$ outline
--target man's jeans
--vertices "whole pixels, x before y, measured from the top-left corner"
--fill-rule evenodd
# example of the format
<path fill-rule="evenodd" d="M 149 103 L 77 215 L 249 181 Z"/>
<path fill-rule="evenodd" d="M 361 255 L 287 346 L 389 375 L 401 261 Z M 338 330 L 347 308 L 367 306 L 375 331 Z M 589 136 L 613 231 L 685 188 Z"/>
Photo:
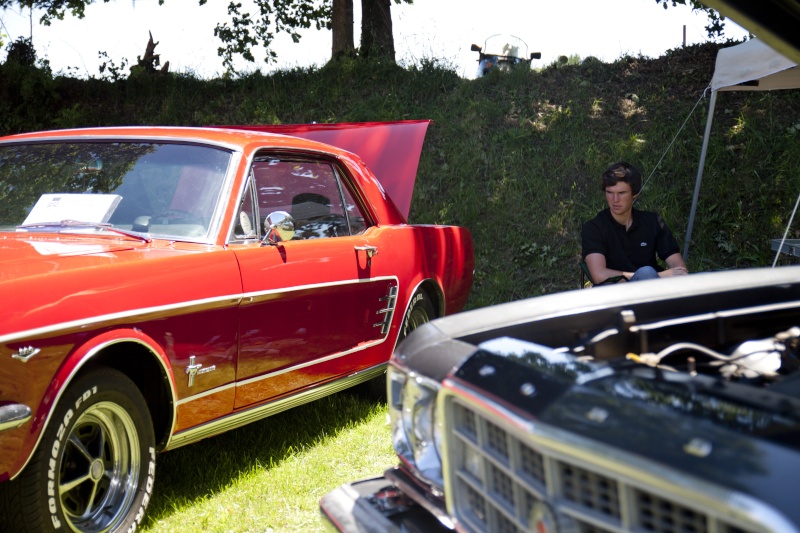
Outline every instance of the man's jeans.
<path fill-rule="evenodd" d="M 658 279 L 658 273 L 653 267 L 647 266 L 646 267 L 642 267 L 636 270 L 634 274 L 628 281 L 632 282 L 637 281 L 652 279 Z"/>

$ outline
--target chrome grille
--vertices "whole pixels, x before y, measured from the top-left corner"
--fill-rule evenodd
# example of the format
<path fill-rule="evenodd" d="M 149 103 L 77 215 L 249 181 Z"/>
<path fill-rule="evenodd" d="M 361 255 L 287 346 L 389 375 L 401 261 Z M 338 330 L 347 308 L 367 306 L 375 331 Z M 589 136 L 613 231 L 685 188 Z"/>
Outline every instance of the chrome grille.
<path fill-rule="evenodd" d="M 464 486 L 466 497 L 466 505 L 467 509 L 470 513 L 470 518 L 472 521 L 476 521 L 481 525 L 486 526 L 486 501 L 482 494 L 468 485 Z"/>
<path fill-rule="evenodd" d="M 645 530 L 657 532 L 664 531 L 681 531 L 703 533 L 707 531 L 706 516 L 690 508 L 642 491 L 636 491 L 636 508 L 639 520 Z"/>
<path fill-rule="evenodd" d="M 490 466 L 490 478 L 491 492 L 503 503 L 513 507 L 513 484 L 511 478 L 500 469 L 494 466 Z"/>
<path fill-rule="evenodd" d="M 498 427 L 486 421 L 487 435 L 487 443 L 490 450 L 495 453 L 497 457 L 505 463 L 507 463 L 509 459 L 509 455 L 508 444 L 505 431 Z"/>
<path fill-rule="evenodd" d="M 544 463 L 543 456 L 527 446 L 520 446 L 520 464 L 521 472 L 542 485 L 544 482 Z"/>
<path fill-rule="evenodd" d="M 618 484 L 612 479 L 564 462 L 557 462 L 557 468 L 561 483 L 562 497 L 580 506 L 600 513 L 618 522 L 621 517 Z"/>
<path fill-rule="evenodd" d="M 531 516 L 540 517 L 548 505 L 555 511 L 563 530 L 585 533 L 751 533 L 770 530 L 765 525 L 730 518 L 737 513 L 727 507 L 724 499 L 701 502 L 688 498 L 683 488 L 661 483 L 651 475 L 652 486 L 648 485 L 648 476 L 633 479 L 626 461 L 615 462 L 604 456 L 594 463 L 593 455 L 571 443 L 562 446 L 551 438 L 538 437 L 514 421 L 480 409 L 485 402 L 469 401 L 470 396 L 456 396 L 453 389 L 448 389 L 444 400 L 445 462 L 444 478 L 449 510 L 463 531 L 502 533 L 535 531 L 537 524 L 531 522 Z"/>
<path fill-rule="evenodd" d="M 458 413 L 462 418 L 457 421 L 459 429 L 463 432 L 464 435 L 475 442 L 477 438 L 477 427 L 476 416 L 474 412 L 470 410 L 462 409 Z"/>

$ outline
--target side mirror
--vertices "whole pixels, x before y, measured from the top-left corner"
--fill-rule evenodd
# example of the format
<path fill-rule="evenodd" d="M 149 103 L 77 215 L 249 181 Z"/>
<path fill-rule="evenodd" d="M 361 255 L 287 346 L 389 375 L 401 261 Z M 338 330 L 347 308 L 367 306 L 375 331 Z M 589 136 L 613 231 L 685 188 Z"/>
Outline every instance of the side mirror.
<path fill-rule="evenodd" d="M 291 240 L 295 234 L 295 229 L 294 220 L 289 213 L 282 211 L 277 211 L 269 214 L 264 223 L 265 235 L 261 243 L 266 243 L 271 245 L 275 245 L 279 242 Z"/>
<path fill-rule="evenodd" d="M 482 48 L 479 46 L 475 44 L 472 44 L 471 47 L 471 51 L 480 52 L 481 52 Z"/>
<path fill-rule="evenodd" d="M 530 53 L 532 54 L 530 56 L 531 60 L 536 59 L 540 59 L 541 57 L 541 52 Z"/>

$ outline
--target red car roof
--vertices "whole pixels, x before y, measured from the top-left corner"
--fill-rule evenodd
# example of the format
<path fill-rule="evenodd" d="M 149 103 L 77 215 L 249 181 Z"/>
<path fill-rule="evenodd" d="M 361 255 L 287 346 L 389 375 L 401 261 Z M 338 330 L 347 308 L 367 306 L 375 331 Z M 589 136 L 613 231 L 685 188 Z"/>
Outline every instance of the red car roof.
<path fill-rule="evenodd" d="M 249 125 L 219 127 L 283 134 L 314 140 L 338 147 L 358 155 L 375 175 L 386 192 L 406 219 L 408 218 L 415 180 L 424 139 L 430 120 L 408 120 L 406 121 L 317 124 Z"/>

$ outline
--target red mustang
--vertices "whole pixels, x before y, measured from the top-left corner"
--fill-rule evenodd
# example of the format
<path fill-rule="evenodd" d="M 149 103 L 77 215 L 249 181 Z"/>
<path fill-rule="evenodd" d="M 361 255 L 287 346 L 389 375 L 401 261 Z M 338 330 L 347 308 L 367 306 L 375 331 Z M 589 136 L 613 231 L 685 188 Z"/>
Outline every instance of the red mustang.
<path fill-rule="evenodd" d="M 91 531 L 132 530 L 140 523 L 152 492 L 157 454 L 228 430 L 360 383 L 381 381 L 396 341 L 422 322 L 463 309 L 471 286 L 474 265 L 471 237 L 465 228 L 407 224 L 407 214 L 427 120 L 389 123 L 211 128 L 101 128 L 33 133 L 0 138 L 0 530 L 22 528 Z"/>

